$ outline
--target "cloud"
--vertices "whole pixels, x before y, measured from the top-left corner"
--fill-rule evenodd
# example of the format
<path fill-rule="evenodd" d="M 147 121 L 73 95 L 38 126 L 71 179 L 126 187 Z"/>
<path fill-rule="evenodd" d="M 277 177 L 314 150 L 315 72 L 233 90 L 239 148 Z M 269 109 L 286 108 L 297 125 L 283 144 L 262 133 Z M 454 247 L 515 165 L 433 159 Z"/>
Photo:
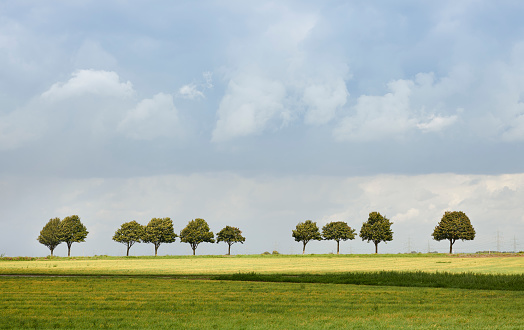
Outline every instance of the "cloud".
<path fill-rule="evenodd" d="M 446 117 L 431 115 L 428 122 L 415 124 L 417 125 L 415 126 L 421 130 L 421 131 L 426 132 L 437 132 L 443 130 L 444 128 L 453 124 L 457 121 L 458 117 L 457 115 L 454 115 Z"/>
<path fill-rule="evenodd" d="M 224 69 L 227 83 L 226 92 L 221 101 L 217 113 L 217 121 L 212 138 L 212 142 L 222 142 L 245 136 L 260 134 L 267 131 L 275 131 L 285 127 L 292 121 L 301 121 L 307 125 L 324 125 L 334 119 L 338 110 L 346 104 L 349 95 L 345 81 L 349 77 L 347 65 L 338 58 L 338 54 L 329 53 L 322 49 L 313 47 L 309 43 L 319 23 L 319 13 L 305 10 L 297 11 L 282 4 L 270 4 L 258 9 L 261 16 L 267 15 L 267 21 L 256 28 L 248 39 L 241 39 L 230 46 L 230 65 Z"/>
<path fill-rule="evenodd" d="M 150 99 L 145 99 L 139 102 L 134 109 L 130 110 L 122 121 L 118 125 L 118 131 L 130 138 L 140 140 L 150 140 L 161 137 L 172 137 L 179 136 L 182 130 L 177 109 L 174 105 L 172 95 L 160 93 L 154 96 Z"/>
<path fill-rule="evenodd" d="M 124 83 L 120 82 L 119 76 L 116 72 L 99 70 L 78 70 L 73 73 L 71 78 L 65 83 L 60 82 L 54 84 L 46 91 L 41 94 L 42 98 L 55 101 L 75 97 L 87 95 L 106 96 L 125 98 L 131 97 L 134 92 L 131 82 L 128 81 Z"/>
<path fill-rule="evenodd" d="M 203 98 L 205 97 L 203 93 L 196 88 L 198 87 L 194 84 L 183 85 L 179 90 L 178 93 L 182 98 L 190 99 L 191 100 L 199 98 Z"/>
<path fill-rule="evenodd" d="M 315 125 L 322 124 L 326 124 L 334 118 L 338 109 L 346 104 L 349 95 L 344 80 L 339 77 L 334 79 L 331 81 L 323 84 L 317 83 L 312 84 L 305 87 L 302 100 L 308 107 L 304 120 L 306 124 L 311 124 Z"/>
<path fill-rule="evenodd" d="M 253 76 L 242 75 L 236 77 L 229 82 L 227 89 L 226 94 L 221 101 L 217 112 L 218 118 L 212 137 L 212 142 L 223 142 L 238 137 L 261 133 L 266 128 L 268 124 L 275 120 L 281 123 L 286 121 L 287 117 L 287 111 L 283 104 L 286 96 L 286 91 L 285 87 L 281 82 L 257 76 Z"/>
<path fill-rule="evenodd" d="M 351 115 L 346 116 L 334 130 L 333 135 L 336 140 L 343 141 L 376 141 L 388 138 L 401 138 L 407 133 L 417 129 L 425 133 L 439 132 L 456 123 L 463 108 L 454 108 L 455 114 L 443 115 L 438 112 L 450 112 L 455 105 L 449 105 L 445 103 L 446 99 L 461 91 L 451 88 L 456 85 L 455 77 L 447 77 L 436 83 L 433 74 L 418 73 L 414 80 L 394 80 L 387 84 L 388 93 L 379 96 L 369 95 L 362 95 L 358 97 L 356 105 L 350 108 Z"/>

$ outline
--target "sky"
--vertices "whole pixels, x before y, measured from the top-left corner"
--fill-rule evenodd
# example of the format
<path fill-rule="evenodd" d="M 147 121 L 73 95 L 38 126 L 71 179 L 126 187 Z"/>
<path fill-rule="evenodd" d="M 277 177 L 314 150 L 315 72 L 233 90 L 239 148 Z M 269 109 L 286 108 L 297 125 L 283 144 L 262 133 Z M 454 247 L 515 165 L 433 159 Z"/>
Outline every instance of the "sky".
<path fill-rule="evenodd" d="M 72 255 L 125 255 L 125 246 L 110 239 L 122 223 L 135 220 L 145 226 L 153 217 L 170 217 L 178 234 L 192 218 L 205 218 L 214 234 L 227 225 L 241 228 L 247 242 L 233 245 L 232 254 L 256 254 L 264 252 L 301 253 L 302 243 L 294 241 L 290 233 L 300 221 L 314 220 L 320 228 L 331 221 L 344 221 L 358 232 L 371 211 L 379 212 L 392 220 L 393 241 L 379 244 L 379 253 L 447 252 L 450 243 L 433 241 L 431 235 L 445 211 L 465 211 L 476 231 L 476 240 L 455 243 L 455 252 L 524 250 L 524 20 L 524 2 L 507 0 L 495 1 L 204 1 L 0 1 L 0 254 L 8 256 L 47 256 L 50 251 L 36 240 L 48 219 L 78 214 L 89 232 L 85 242 L 72 244 Z M 341 243 L 341 253 L 374 253 L 374 245 L 358 238 Z M 160 246 L 159 255 L 190 255 L 190 245 L 177 242 Z M 336 253 L 335 241 L 316 241 L 308 243 L 306 253 Z M 196 254 L 226 254 L 228 245 L 202 243 Z M 154 254 L 153 244 L 136 244 L 131 250 L 132 255 Z M 68 255 L 64 243 L 56 248 L 55 255 Z"/>

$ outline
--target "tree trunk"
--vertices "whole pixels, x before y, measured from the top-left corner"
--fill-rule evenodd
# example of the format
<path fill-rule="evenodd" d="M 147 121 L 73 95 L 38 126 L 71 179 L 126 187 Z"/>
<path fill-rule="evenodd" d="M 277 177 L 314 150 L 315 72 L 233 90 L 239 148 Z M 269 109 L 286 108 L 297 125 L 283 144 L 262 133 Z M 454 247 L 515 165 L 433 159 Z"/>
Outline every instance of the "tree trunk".
<path fill-rule="evenodd" d="M 50 249 L 51 257 L 53 256 L 53 250 L 55 249 Z"/>
<path fill-rule="evenodd" d="M 448 253 L 452 254 L 452 247 L 454 243 L 451 238 L 450 240 L 450 252 Z"/>
<path fill-rule="evenodd" d="M 376 242 L 375 243 L 375 254 L 378 254 L 378 244 L 380 243 Z"/>
<path fill-rule="evenodd" d="M 337 239 L 337 256 L 339 253 L 339 242 Z"/>
<path fill-rule="evenodd" d="M 70 243 L 71 242 L 67 242 L 68 250 L 68 257 L 70 257 L 70 253 L 72 242 Z"/>
<path fill-rule="evenodd" d="M 157 252 L 159 245 L 156 245 L 155 243 L 155 258 L 157 256 Z"/>
<path fill-rule="evenodd" d="M 130 256 L 129 255 L 130 246 L 128 244 L 127 249 L 127 251 L 126 256 Z"/>
<path fill-rule="evenodd" d="M 230 255 L 231 244 L 228 244 L 228 255 Z"/>
<path fill-rule="evenodd" d="M 303 251 L 302 253 L 304 256 L 305 252 L 306 244 L 308 243 L 304 242 L 303 243 Z"/>

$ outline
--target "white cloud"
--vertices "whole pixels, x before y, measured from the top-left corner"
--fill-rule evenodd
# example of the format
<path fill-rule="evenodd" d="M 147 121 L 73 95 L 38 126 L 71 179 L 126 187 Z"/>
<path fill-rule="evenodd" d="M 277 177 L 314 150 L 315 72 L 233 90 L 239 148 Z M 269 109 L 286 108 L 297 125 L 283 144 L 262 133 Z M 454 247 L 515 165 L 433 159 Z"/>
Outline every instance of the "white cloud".
<path fill-rule="evenodd" d="M 359 97 L 356 104 L 352 110 L 356 115 L 345 117 L 333 133 L 337 140 L 362 140 L 366 141 L 375 140 L 380 140 L 390 136 L 395 137 L 401 135 L 408 129 L 416 124 L 416 120 L 411 113 L 410 108 L 409 98 L 412 92 L 413 82 L 406 80 L 399 80 L 388 83 L 388 88 L 391 92 L 381 96 L 372 96 L 364 95 Z"/>
<path fill-rule="evenodd" d="M 152 99 L 145 99 L 138 103 L 134 109 L 130 110 L 122 121 L 118 124 L 118 130 L 126 136 L 138 140 L 150 140 L 161 137 L 172 137 L 179 136 L 182 132 L 178 112 L 173 103 L 173 96 L 168 94 L 160 93 L 155 95 Z"/>
<path fill-rule="evenodd" d="M 446 105 L 447 98 L 453 97 L 455 93 L 460 93 L 460 89 L 455 89 L 457 82 L 466 79 L 461 74 L 453 73 L 436 84 L 433 73 L 426 74 L 422 73 L 417 74 L 414 80 L 395 80 L 386 85 L 390 92 L 380 96 L 364 95 L 358 97 L 357 104 L 350 109 L 352 114 L 343 119 L 333 132 L 335 139 L 341 141 L 367 141 L 382 140 L 388 138 L 401 138 L 406 133 L 412 130 L 417 129 L 425 133 L 442 131 L 456 123 L 464 109 L 454 107 L 455 114 L 443 115 L 439 112 L 449 112 L 454 105 Z"/>
<path fill-rule="evenodd" d="M 333 81 L 325 83 L 314 83 L 305 87 L 302 100 L 308 107 L 304 120 L 306 124 L 311 124 L 316 125 L 321 124 L 325 124 L 334 118 L 338 109 L 346 104 L 349 95 L 344 80 L 340 78 L 335 78 Z"/>
<path fill-rule="evenodd" d="M 49 90 L 45 91 L 41 96 L 45 99 L 53 100 L 54 101 L 63 99 L 88 95 L 107 96 L 114 97 L 127 98 L 132 96 L 134 92 L 131 82 L 121 82 L 117 73 L 111 71 L 93 70 L 78 70 L 73 73 L 71 78 L 65 83 L 60 82 L 52 85 Z"/>
<path fill-rule="evenodd" d="M 423 123 L 419 123 L 415 126 L 421 130 L 421 131 L 426 132 L 437 132 L 443 130 L 444 128 L 453 124 L 457 121 L 458 117 L 457 115 L 448 116 L 446 117 L 431 115 L 428 121 Z"/>
<path fill-rule="evenodd" d="M 200 98 L 204 98 L 205 97 L 203 93 L 196 88 L 198 87 L 194 84 L 192 83 L 183 86 L 179 89 L 178 94 L 180 97 L 193 100 L 194 99 Z"/>
<path fill-rule="evenodd" d="M 219 118 L 213 133 L 212 141 L 217 142 L 227 141 L 233 138 L 245 136 L 262 132 L 273 119 L 281 122 L 286 120 L 286 110 L 283 104 L 286 96 L 286 91 L 285 87 L 281 82 L 256 76 L 241 75 L 236 77 L 229 82 L 226 94 L 220 103 L 217 114 Z"/>

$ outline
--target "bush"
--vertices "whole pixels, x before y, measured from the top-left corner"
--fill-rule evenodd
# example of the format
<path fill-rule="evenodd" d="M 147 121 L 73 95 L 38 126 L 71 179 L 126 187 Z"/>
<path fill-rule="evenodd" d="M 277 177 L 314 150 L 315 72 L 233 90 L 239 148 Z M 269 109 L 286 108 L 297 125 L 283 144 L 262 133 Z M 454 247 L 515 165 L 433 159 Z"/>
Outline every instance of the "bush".
<path fill-rule="evenodd" d="M 271 254 L 267 251 L 266 251 L 261 254 L 263 255 L 269 255 Z"/>
<path fill-rule="evenodd" d="M 281 254 L 277 251 L 275 250 L 271 253 L 274 255 L 278 255 Z"/>

